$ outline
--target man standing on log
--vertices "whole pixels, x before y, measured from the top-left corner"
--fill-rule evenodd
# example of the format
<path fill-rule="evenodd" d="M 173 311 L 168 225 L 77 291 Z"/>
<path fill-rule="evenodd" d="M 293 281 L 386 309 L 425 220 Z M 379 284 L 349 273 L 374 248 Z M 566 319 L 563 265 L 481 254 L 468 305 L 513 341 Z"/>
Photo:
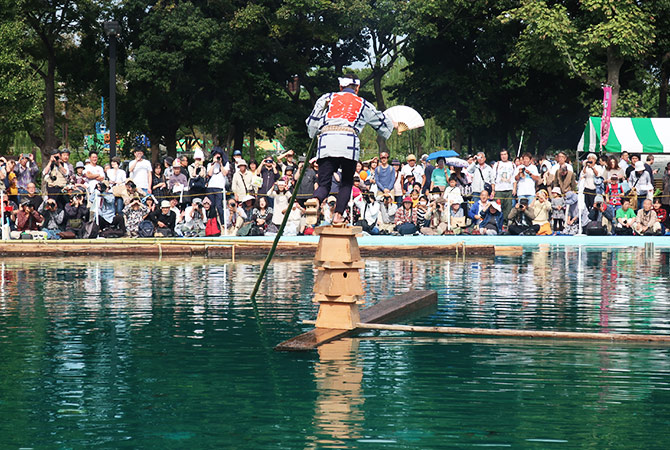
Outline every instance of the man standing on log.
<path fill-rule="evenodd" d="M 313 138 L 317 136 L 318 187 L 314 195 L 321 203 L 328 197 L 333 175 L 338 169 L 342 168 L 342 177 L 332 224 L 340 224 L 344 222 L 343 215 L 350 199 L 356 163 L 360 156 L 360 145 L 359 134 L 368 122 L 380 136 L 387 139 L 397 125 L 382 112 L 378 111 L 371 103 L 358 96 L 360 81 L 356 75 L 349 74 L 339 78 L 340 92 L 325 94 L 318 99 L 311 114 L 306 120 L 309 136 Z"/>

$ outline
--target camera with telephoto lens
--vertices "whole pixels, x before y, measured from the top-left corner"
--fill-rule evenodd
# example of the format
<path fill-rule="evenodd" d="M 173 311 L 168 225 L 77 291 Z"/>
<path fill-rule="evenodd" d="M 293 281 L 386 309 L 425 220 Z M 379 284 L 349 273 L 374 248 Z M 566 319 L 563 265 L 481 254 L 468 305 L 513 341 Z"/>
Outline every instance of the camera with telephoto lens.
<path fill-rule="evenodd" d="M 526 208 L 528 205 L 528 200 L 527 198 L 523 198 L 519 201 L 521 209 L 522 208 Z"/>

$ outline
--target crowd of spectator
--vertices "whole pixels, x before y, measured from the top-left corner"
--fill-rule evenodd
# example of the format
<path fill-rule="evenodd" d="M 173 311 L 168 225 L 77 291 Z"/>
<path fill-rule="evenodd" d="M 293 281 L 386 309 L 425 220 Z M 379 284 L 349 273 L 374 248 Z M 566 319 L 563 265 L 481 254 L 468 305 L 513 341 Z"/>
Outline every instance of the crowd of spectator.
<path fill-rule="evenodd" d="M 8 227 L 12 238 L 62 238 L 249 235 L 275 235 L 287 213 L 286 235 L 311 234 L 314 226 L 331 222 L 336 196 L 330 196 L 320 205 L 312 198 L 318 183 L 318 161 L 296 158 L 293 151 L 246 162 L 238 149 L 231 156 L 216 146 L 207 157 L 199 148 L 189 157 L 166 158 L 154 166 L 146 157 L 144 148 L 136 147 L 133 160 L 125 163 L 114 157 L 107 166 L 100 166 L 98 154 L 91 151 L 87 160 L 71 165 L 69 150 L 54 151 L 41 173 L 41 190 L 37 186 L 40 171 L 32 155 L 21 155 L 17 160 L 0 158 L 0 188 L 2 192 L 3 228 Z M 670 201 L 670 163 L 661 175 L 652 170 L 653 155 L 648 155 L 643 163 L 638 155 L 590 155 L 575 168 L 563 151 L 551 159 L 526 154 L 513 160 L 505 149 L 491 165 L 482 152 L 455 163 L 450 159 L 408 155 L 403 163 L 383 151 L 378 158 L 358 162 L 346 221 L 362 227 L 365 233 L 403 235 L 483 234 L 487 235 L 614 234 L 621 235 L 666 234 Z M 334 174 L 330 193 L 338 193 L 340 176 Z M 289 199 L 296 188 L 298 201 L 288 211 Z M 655 175 L 662 179 L 662 189 L 654 189 Z M 298 186 L 300 170 L 307 163 L 306 173 Z"/>

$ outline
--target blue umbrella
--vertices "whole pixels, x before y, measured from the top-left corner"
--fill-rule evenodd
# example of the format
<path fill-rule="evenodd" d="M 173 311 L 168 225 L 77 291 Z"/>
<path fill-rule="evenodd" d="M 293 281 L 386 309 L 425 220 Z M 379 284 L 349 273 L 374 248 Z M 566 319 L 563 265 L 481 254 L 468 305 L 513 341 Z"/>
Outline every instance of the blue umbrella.
<path fill-rule="evenodd" d="M 428 156 L 428 160 L 434 160 L 440 157 L 448 158 L 453 157 L 459 157 L 460 155 L 456 152 L 452 150 L 441 150 L 433 152 Z"/>

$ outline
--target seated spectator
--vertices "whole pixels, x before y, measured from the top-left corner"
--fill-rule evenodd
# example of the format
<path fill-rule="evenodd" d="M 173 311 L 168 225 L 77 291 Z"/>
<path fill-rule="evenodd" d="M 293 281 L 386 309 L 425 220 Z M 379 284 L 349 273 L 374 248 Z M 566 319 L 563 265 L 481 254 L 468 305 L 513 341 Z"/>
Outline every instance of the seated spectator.
<path fill-rule="evenodd" d="M 361 216 L 359 224 L 363 229 L 363 231 L 373 235 L 378 235 L 380 231 L 378 224 L 380 217 L 381 206 L 376 200 L 374 194 L 370 192 L 367 192 L 355 200 L 356 205 L 361 212 Z"/>
<path fill-rule="evenodd" d="M 475 201 L 469 211 L 468 216 L 472 221 L 473 225 L 475 228 L 479 227 L 482 218 L 480 213 L 487 210 L 489 207 L 489 192 L 485 189 L 481 191 L 478 201 Z"/>
<path fill-rule="evenodd" d="M 283 212 L 285 214 L 289 213 L 289 217 L 284 230 L 284 234 L 288 236 L 295 236 L 304 232 L 305 224 L 303 219 L 305 210 L 298 202 L 294 202 L 291 211 L 287 212 L 286 208 Z M 276 211 L 276 205 L 275 208 Z"/>
<path fill-rule="evenodd" d="M 147 214 L 153 212 L 156 208 L 156 198 L 152 195 L 151 195 L 144 200 L 145 204 L 148 210 Z"/>
<path fill-rule="evenodd" d="M 427 196 L 422 194 L 419 198 L 418 204 L 416 205 L 417 219 L 417 228 L 421 229 L 422 228 L 430 225 L 430 219 L 432 215 L 434 204 L 429 204 Z"/>
<path fill-rule="evenodd" d="M 106 180 L 98 183 L 93 193 L 91 202 L 93 206 L 92 210 L 95 214 L 96 221 L 101 232 L 110 229 L 115 229 L 120 231 L 125 236 L 126 230 L 123 215 L 116 212 L 115 202 L 115 198 L 110 189 L 109 182 Z"/>
<path fill-rule="evenodd" d="M 171 203 L 164 199 L 161 203 L 160 208 L 149 214 L 148 218 L 154 225 L 156 229 L 156 236 L 169 237 L 174 236 L 175 232 L 176 218 L 175 212 L 171 210 Z"/>
<path fill-rule="evenodd" d="M 413 205 L 412 197 L 407 196 L 403 200 L 402 206 L 396 211 L 395 217 L 396 231 L 402 235 L 411 235 L 418 232 L 417 223 L 417 212 Z"/>
<path fill-rule="evenodd" d="M 509 221 L 508 232 L 511 235 L 536 235 L 541 226 L 533 224 L 533 219 L 535 218 L 533 210 L 529 207 L 527 198 L 521 198 L 512 209 L 508 217 Z"/>
<path fill-rule="evenodd" d="M 16 215 L 18 211 L 18 207 L 15 202 L 11 201 L 5 193 L 6 192 L 0 192 L 0 198 L 4 212 L 4 224 L 0 224 L 0 227 L 9 225 L 9 230 L 12 231 L 16 229 L 15 223 L 16 219 Z"/>
<path fill-rule="evenodd" d="M 652 201 L 646 198 L 643 202 L 643 207 L 638 212 L 634 226 L 636 235 L 659 235 L 661 232 L 661 227 L 656 214 L 652 206 Z M 17 226 L 18 224 L 18 217 L 17 219 Z"/>
<path fill-rule="evenodd" d="M 125 205 L 123 212 L 126 229 L 127 234 L 132 237 L 137 237 L 138 233 L 139 225 L 149 213 L 149 209 L 144 205 L 141 202 L 139 195 L 136 195 L 126 207 Z"/>
<path fill-rule="evenodd" d="M 60 234 L 63 230 L 63 226 L 65 218 L 65 211 L 59 208 L 56 201 L 52 199 L 48 199 L 47 201 L 42 203 L 37 211 L 43 216 L 42 231 L 46 233 L 48 239 L 60 239 Z"/>
<path fill-rule="evenodd" d="M 503 218 L 501 205 L 494 201 L 490 201 L 487 209 L 479 212 L 481 219 L 479 226 L 480 234 L 491 235 L 498 235 L 503 233 Z M 482 194 L 487 191 L 483 190 Z"/>
<path fill-rule="evenodd" d="M 25 200 L 29 200 L 35 210 L 39 210 L 39 209 L 43 202 L 42 196 L 36 193 L 36 187 L 35 183 L 31 182 L 26 186 L 25 193 L 21 196 L 22 201 Z"/>
<path fill-rule="evenodd" d="M 551 227 L 549 220 L 551 214 L 552 208 L 551 204 L 548 200 L 548 193 L 544 190 L 540 190 L 537 194 L 534 200 L 529 207 L 533 216 L 533 225 L 539 227 L 536 233 L 538 235 L 551 235 L 552 233 Z"/>
<path fill-rule="evenodd" d="M 335 212 L 336 202 L 337 201 L 335 197 L 331 195 L 321 205 L 322 222 L 321 225 L 330 225 L 334 216 Z"/>
<path fill-rule="evenodd" d="M 565 194 L 566 215 L 562 234 L 569 235 L 576 235 L 581 233 L 579 218 L 578 197 L 575 192 L 570 191 Z M 586 210 L 582 210 L 582 221 L 585 225 L 588 221 L 588 214 Z"/>
<path fill-rule="evenodd" d="M 457 175 L 453 174 L 449 178 L 448 186 L 445 189 L 444 193 L 444 197 L 447 201 L 447 206 L 455 203 L 463 204 L 463 199 L 461 189 L 458 185 Z"/>
<path fill-rule="evenodd" d="M 461 203 L 452 203 L 449 207 L 448 211 L 450 224 L 450 229 L 446 234 L 461 234 L 464 229 L 469 225 L 468 220 L 465 214 L 465 210 Z"/>
<path fill-rule="evenodd" d="M 185 209 L 184 216 L 184 220 L 177 228 L 177 234 L 187 237 L 201 237 L 205 236 L 205 231 L 207 218 L 205 209 L 200 198 L 194 198 L 190 206 Z"/>
<path fill-rule="evenodd" d="M 657 216 L 658 221 L 661 225 L 661 234 L 665 234 L 666 232 L 667 211 L 664 208 L 661 202 L 661 198 L 656 197 L 653 202 L 653 208 Z"/>
<path fill-rule="evenodd" d="M 636 213 L 630 206 L 630 199 L 626 197 L 623 198 L 621 208 L 617 209 L 615 215 L 615 222 L 614 231 L 616 235 L 633 235 L 636 217 Z"/>
<path fill-rule="evenodd" d="M 395 225 L 395 217 L 398 207 L 393 201 L 393 196 L 391 192 L 382 194 L 382 202 L 380 205 L 380 209 L 378 223 L 378 227 L 380 230 L 380 234 L 389 234 L 393 232 Z"/>
<path fill-rule="evenodd" d="M 606 203 L 602 195 L 598 194 L 594 198 L 593 206 L 588 214 L 589 221 L 584 228 L 585 233 L 588 235 L 609 235 L 611 231 L 611 223 L 614 218 L 614 209 Z"/>
<path fill-rule="evenodd" d="M 227 203 L 227 213 L 226 211 L 227 219 L 223 228 L 222 235 L 229 236 L 235 236 L 237 232 L 241 227 L 244 221 L 244 215 L 243 211 L 239 208 L 237 203 L 234 198 L 230 198 Z"/>
<path fill-rule="evenodd" d="M 425 235 L 442 235 L 447 231 L 449 218 L 448 209 L 445 198 L 441 196 L 432 202 L 433 205 L 426 225 L 418 230 Z"/>
<path fill-rule="evenodd" d="M 251 218 L 254 223 L 256 228 L 263 234 L 267 231 L 276 233 L 277 230 L 272 223 L 273 208 L 270 208 L 266 197 L 262 196 L 257 199 L 256 205 L 252 212 Z"/>
<path fill-rule="evenodd" d="M 255 197 L 248 194 L 240 198 L 239 203 L 240 206 L 244 212 L 245 216 L 245 221 L 250 221 L 253 213 L 255 202 Z"/>
<path fill-rule="evenodd" d="M 24 200 L 21 204 L 21 208 L 17 211 L 16 218 L 16 231 L 20 232 L 29 231 L 38 231 L 40 226 L 43 222 L 43 218 L 34 208 L 30 201 Z"/>
<path fill-rule="evenodd" d="M 74 236 L 79 236 L 80 232 L 82 231 L 84 222 L 89 221 L 89 209 L 86 205 L 84 194 L 79 193 L 70 196 L 70 201 L 66 204 L 64 209 L 65 213 L 64 224 L 66 232 L 74 234 Z"/>
<path fill-rule="evenodd" d="M 202 203 L 205 211 L 206 223 L 206 227 L 205 232 L 206 236 L 216 236 L 220 235 L 221 225 L 219 217 L 218 212 L 215 207 L 213 207 L 211 199 L 209 197 L 205 197 Z"/>

